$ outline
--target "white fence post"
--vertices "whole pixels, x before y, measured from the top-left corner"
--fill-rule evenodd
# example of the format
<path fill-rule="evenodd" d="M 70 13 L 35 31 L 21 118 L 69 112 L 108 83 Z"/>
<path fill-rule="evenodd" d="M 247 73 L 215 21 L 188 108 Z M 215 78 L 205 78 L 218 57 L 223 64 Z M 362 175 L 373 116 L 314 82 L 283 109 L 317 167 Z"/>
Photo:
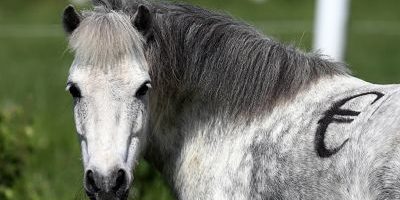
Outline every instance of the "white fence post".
<path fill-rule="evenodd" d="M 349 11 L 349 0 L 317 0 L 316 13 L 315 17 L 314 38 L 314 50 L 318 50 L 322 52 L 321 53 L 329 56 L 336 60 L 342 61 L 344 59 L 346 44 L 347 27 Z"/>

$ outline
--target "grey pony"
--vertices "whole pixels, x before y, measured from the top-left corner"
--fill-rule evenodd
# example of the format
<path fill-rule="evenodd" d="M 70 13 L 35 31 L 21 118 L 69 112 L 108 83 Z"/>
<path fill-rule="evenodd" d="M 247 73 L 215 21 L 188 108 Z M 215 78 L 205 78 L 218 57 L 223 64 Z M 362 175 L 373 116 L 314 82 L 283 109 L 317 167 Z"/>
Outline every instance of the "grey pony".
<path fill-rule="evenodd" d="M 147 65 L 152 87 L 148 95 L 148 123 L 144 131 L 146 145 L 140 153 L 160 171 L 171 187 L 177 199 L 269 199 L 273 200 L 316 199 L 382 200 L 387 199 L 400 199 L 400 89 L 399 85 L 378 85 L 369 83 L 351 76 L 346 66 L 321 55 L 301 52 L 294 47 L 285 45 L 266 37 L 251 26 L 228 16 L 186 4 L 142 1 L 94 0 L 95 9 L 78 14 L 70 7 L 64 12 L 64 29 L 71 34 L 70 43 L 79 60 L 86 60 L 86 66 L 92 66 L 94 71 L 118 71 L 118 67 L 102 64 L 119 58 L 124 53 L 135 54 L 143 65 Z M 131 184 L 130 170 L 134 169 L 135 164 L 116 173 L 116 185 L 95 177 L 94 171 L 88 170 L 85 176 L 85 188 L 92 199 L 127 199 L 125 187 Z M 117 22 L 125 16 L 131 19 L 135 32 Z M 84 24 L 89 27 L 103 27 L 90 32 L 91 37 L 81 37 Z M 86 111 L 75 112 L 78 132 L 82 132 L 84 125 L 77 119 Z M 90 147 L 91 141 L 82 134 L 81 140 L 83 151 Z M 76 85 L 70 85 L 69 90 L 77 98 L 81 98 Z M 85 54 L 87 45 L 92 47 L 90 56 Z M 110 30 L 118 26 L 121 30 Z M 124 35 L 125 30 L 133 32 Z M 101 41 L 105 38 L 113 42 Z M 95 37 L 100 34 L 107 37 Z"/>

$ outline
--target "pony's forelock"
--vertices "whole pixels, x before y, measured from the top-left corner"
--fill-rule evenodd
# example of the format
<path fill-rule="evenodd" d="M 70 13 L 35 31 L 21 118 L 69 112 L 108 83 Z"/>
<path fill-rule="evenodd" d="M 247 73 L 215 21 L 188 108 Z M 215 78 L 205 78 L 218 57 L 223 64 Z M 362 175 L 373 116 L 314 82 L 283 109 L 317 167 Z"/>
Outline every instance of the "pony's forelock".
<path fill-rule="evenodd" d="M 84 18 L 78 28 L 73 33 L 70 38 L 69 43 L 70 48 L 75 52 L 75 61 L 81 65 L 94 67 L 96 69 L 107 69 L 111 67 L 118 66 L 122 61 L 126 61 L 126 59 L 132 59 L 139 63 L 139 65 L 147 68 L 143 50 L 144 39 L 137 30 L 133 27 L 130 16 L 121 12 L 99 8 L 94 9 L 96 10 L 84 12 Z"/>

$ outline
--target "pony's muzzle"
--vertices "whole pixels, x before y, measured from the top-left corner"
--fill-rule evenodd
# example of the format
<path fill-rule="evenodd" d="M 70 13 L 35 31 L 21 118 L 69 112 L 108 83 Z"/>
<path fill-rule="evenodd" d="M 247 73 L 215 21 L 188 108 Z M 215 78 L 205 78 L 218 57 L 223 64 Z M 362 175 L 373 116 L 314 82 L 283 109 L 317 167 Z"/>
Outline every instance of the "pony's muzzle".
<path fill-rule="evenodd" d="M 126 199 L 130 185 L 129 176 L 125 169 L 118 169 L 112 172 L 106 176 L 102 175 L 94 170 L 90 169 L 85 172 L 84 181 L 84 185 L 86 192 L 90 199 L 95 199 L 99 200 L 106 199 Z"/>

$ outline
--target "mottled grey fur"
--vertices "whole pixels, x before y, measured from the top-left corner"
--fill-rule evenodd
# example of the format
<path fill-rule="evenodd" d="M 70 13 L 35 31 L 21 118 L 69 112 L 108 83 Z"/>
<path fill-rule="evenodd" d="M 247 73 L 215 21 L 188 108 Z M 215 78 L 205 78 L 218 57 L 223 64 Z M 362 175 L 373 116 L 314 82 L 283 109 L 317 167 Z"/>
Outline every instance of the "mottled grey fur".
<path fill-rule="evenodd" d="M 331 61 L 316 54 L 308 54 L 265 37 L 252 27 L 227 16 L 185 4 L 139 1 L 106 1 L 96 0 L 94 5 L 107 7 L 102 11 L 94 10 L 90 16 L 114 14 L 133 17 L 139 4 L 145 4 L 152 14 L 152 28 L 140 38 L 129 39 L 127 43 L 142 51 L 149 66 L 153 88 L 150 94 L 150 120 L 147 135 L 147 146 L 145 157 L 158 168 L 171 186 L 177 199 L 246 199 L 267 200 L 328 199 L 369 200 L 400 199 L 400 149 L 398 144 L 400 140 L 400 102 L 400 89 L 398 85 L 383 86 L 371 84 L 350 76 L 343 64 Z M 323 138 L 324 148 L 332 149 L 344 144 L 339 151 L 325 157 L 318 155 L 316 137 L 322 119 L 329 113 L 337 120 L 329 123 Z M 327 112 L 337 103 L 355 95 L 340 108 L 346 111 L 339 113 Z M 357 96 L 372 91 L 383 95 L 374 103 L 375 95 Z M 358 116 L 347 116 L 345 112 L 358 112 Z M 123 29 L 114 30 L 118 36 Z"/>

